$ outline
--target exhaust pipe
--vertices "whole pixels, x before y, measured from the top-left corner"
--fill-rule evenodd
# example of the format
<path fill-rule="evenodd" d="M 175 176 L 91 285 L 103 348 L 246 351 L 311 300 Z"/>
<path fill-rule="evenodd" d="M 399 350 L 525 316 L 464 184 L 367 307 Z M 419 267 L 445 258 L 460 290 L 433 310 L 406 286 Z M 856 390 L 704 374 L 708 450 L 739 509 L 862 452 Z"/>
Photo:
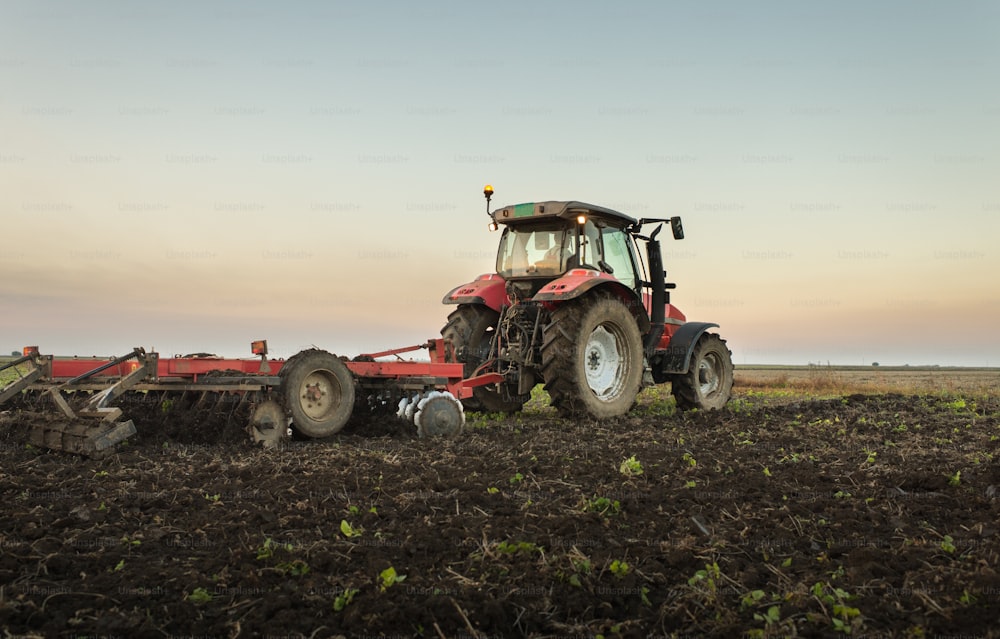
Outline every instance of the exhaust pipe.
<path fill-rule="evenodd" d="M 663 226 L 658 226 L 650 235 L 646 245 L 648 262 L 650 271 L 651 304 L 650 315 L 650 330 L 647 334 L 644 341 L 644 351 L 647 358 L 651 356 L 664 332 L 665 322 L 665 307 L 667 300 L 665 274 L 660 246 L 660 242 L 656 238 Z"/>

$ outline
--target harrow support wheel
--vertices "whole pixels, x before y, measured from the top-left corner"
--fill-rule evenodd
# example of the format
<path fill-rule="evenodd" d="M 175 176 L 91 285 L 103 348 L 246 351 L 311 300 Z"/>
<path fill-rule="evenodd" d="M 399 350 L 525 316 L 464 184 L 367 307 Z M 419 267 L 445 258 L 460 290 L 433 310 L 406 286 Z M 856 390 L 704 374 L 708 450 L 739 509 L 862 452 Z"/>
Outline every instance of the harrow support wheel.
<path fill-rule="evenodd" d="M 355 401 L 355 381 L 353 375 L 341 359 L 326 351 L 312 349 L 301 352 L 288 360 L 279 373 L 282 378 L 281 393 L 285 405 L 292 418 L 292 427 L 298 433 L 309 438 L 323 438 L 334 434 L 342 429 L 351 416 Z"/>

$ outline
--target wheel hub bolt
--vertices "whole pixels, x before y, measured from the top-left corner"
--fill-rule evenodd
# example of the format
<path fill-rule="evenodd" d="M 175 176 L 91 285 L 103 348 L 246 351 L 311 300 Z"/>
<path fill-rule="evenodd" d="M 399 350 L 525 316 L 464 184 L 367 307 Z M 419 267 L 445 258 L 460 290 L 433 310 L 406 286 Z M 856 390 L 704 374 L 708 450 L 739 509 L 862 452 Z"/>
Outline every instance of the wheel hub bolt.
<path fill-rule="evenodd" d="M 325 394 L 318 383 L 314 385 L 307 385 L 305 392 L 302 397 L 308 401 L 319 401 Z"/>

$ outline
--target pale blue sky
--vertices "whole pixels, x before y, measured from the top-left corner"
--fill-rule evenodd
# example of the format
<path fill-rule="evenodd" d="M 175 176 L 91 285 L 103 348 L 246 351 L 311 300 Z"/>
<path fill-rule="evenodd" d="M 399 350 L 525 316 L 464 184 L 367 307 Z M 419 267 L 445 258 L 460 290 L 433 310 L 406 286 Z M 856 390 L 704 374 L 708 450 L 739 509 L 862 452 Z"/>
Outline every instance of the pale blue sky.
<path fill-rule="evenodd" d="M 240 356 L 251 339 L 266 337 L 278 356 L 315 344 L 347 355 L 417 342 L 436 335 L 449 310 L 439 300 L 452 287 L 491 269 L 497 236 L 486 231 L 481 187 L 491 182 L 497 204 L 575 198 L 642 216 L 683 215 L 689 238 L 664 247 L 676 304 L 692 319 L 718 321 L 738 363 L 1000 363 L 997 238 L 1000 234 L 1000 88 L 1000 5 L 992 2 L 714 2 L 597 3 L 544 1 L 528 3 L 262 3 L 2 2 L 0 32 L 0 203 L 5 242 L 0 254 L 0 349 L 38 343 L 46 352 L 112 353 L 143 345 L 166 353 L 207 350 Z"/>

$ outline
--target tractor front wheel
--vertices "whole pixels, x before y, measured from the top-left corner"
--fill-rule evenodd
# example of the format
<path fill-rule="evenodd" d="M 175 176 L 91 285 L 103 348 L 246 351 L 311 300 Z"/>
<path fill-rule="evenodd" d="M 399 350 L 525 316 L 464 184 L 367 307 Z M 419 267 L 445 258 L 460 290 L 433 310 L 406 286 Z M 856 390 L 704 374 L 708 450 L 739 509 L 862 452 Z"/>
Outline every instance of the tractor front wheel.
<path fill-rule="evenodd" d="M 551 313 L 552 320 L 544 329 L 542 353 L 542 372 L 552 404 L 565 416 L 585 414 L 599 419 L 623 415 L 634 405 L 641 387 L 643 367 L 642 340 L 635 317 L 618 298 L 605 294 L 596 294 L 583 299 L 563 303 Z"/>
<path fill-rule="evenodd" d="M 707 410 L 721 409 L 730 399 L 733 383 L 733 366 L 730 352 L 724 341 L 717 334 L 705 333 L 699 339 L 692 353 L 688 373 L 672 376 L 672 391 L 678 408 L 682 410 L 698 409 Z"/>
<path fill-rule="evenodd" d="M 292 428 L 299 434 L 309 438 L 321 438 L 330 436 L 342 429 L 352 414 L 355 401 L 355 388 L 353 375 L 341 359 L 325 350 L 311 349 L 299 353 L 288 360 L 280 371 L 282 395 L 286 407 L 292 418 Z"/>

